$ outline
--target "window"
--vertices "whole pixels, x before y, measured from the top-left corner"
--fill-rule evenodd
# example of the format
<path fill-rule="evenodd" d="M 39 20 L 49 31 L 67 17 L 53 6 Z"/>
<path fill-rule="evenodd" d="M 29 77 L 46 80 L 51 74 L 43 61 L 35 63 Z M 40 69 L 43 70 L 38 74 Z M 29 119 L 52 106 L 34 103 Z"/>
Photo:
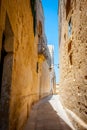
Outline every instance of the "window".
<path fill-rule="evenodd" d="M 68 37 L 70 37 L 72 33 L 72 26 L 71 17 L 68 23 Z"/>

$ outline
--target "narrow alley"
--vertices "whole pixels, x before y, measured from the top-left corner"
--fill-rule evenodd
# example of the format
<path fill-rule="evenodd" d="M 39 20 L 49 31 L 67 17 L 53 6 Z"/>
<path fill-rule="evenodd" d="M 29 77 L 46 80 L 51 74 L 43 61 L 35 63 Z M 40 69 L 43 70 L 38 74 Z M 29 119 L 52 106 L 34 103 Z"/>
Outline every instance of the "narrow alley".
<path fill-rule="evenodd" d="M 0 130 L 87 130 L 87 0 L 0 0 Z"/>
<path fill-rule="evenodd" d="M 25 126 L 24 130 L 72 130 L 72 128 L 74 129 L 70 122 L 69 121 L 67 116 L 64 111 L 60 102 L 59 99 L 58 95 L 52 95 L 54 96 L 49 96 L 42 99 L 36 104 L 33 107 L 30 114 L 30 118 L 28 120 Z M 57 99 L 57 103 L 56 101 Z"/>

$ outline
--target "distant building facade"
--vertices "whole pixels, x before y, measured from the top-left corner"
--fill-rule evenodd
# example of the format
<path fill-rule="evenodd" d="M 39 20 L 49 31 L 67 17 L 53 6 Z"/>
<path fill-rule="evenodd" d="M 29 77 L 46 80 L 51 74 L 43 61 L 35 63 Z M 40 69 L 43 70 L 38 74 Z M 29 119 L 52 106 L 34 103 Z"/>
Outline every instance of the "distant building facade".
<path fill-rule="evenodd" d="M 67 113 L 68 113 L 69 117 L 72 122 L 72 123 L 76 130 L 83 130 L 87 129 L 87 0 L 60 0 L 59 3 L 59 37 L 60 55 L 60 85 L 59 89 L 61 100 Z"/>
<path fill-rule="evenodd" d="M 36 7 L 35 5 L 36 15 L 36 23 L 37 27 L 35 31 L 36 31 L 36 39 L 38 39 L 38 44 L 37 42 L 38 50 L 38 81 L 39 91 L 38 89 L 39 93 L 39 97 L 41 98 L 49 94 L 51 92 L 49 91 L 50 85 L 50 69 L 49 69 L 51 65 L 51 58 L 49 50 L 47 44 L 47 39 L 45 34 L 44 23 L 44 14 L 42 4 L 40 0 L 36 1 Z"/>
<path fill-rule="evenodd" d="M 49 50 L 51 57 L 51 67 L 54 67 L 54 45 L 48 45 Z"/>
<path fill-rule="evenodd" d="M 50 73 L 50 89 L 51 93 L 54 93 L 52 94 L 56 93 L 56 77 L 54 67 L 54 46 L 52 45 L 48 45 L 49 51 L 51 56 L 51 60 Z"/>

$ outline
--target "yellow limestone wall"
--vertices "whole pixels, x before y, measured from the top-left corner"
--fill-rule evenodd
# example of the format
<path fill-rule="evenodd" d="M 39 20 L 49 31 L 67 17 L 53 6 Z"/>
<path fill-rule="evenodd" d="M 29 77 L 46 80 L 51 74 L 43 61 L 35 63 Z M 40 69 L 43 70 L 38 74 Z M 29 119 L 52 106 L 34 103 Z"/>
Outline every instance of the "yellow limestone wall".
<path fill-rule="evenodd" d="M 69 0 L 68 3 L 69 4 L 69 1 L 71 1 L 71 3 L 70 5 L 66 6 L 66 1 L 61 0 L 60 2 L 59 9 L 60 28 L 60 95 L 62 103 L 63 103 L 64 107 L 68 114 L 76 130 L 83 130 L 87 129 L 87 1 L 85 0 L 73 0 Z M 69 38 L 68 33 L 68 24 L 71 17 L 72 30 L 71 35 Z M 66 10 L 70 10 L 67 16 L 66 14 L 68 11 Z"/>
<path fill-rule="evenodd" d="M 46 60 L 41 63 L 43 64 L 40 64 L 41 68 L 40 72 L 41 76 L 41 79 L 37 70 L 38 54 L 37 50 L 37 46 L 38 40 L 37 36 L 34 37 L 33 23 L 33 18 L 31 9 L 30 0 L 17 0 L 11 0 L 13 1 L 7 0 L 2 0 L 0 4 L 0 61 L 1 59 L 1 52 L 2 44 L 5 51 L 6 51 L 6 55 L 4 59 L 3 67 L 2 84 L 1 95 L 2 107 L 2 111 L 0 115 L 0 119 L 3 120 L 4 118 L 4 122 L 2 123 L 3 127 L 2 129 L 7 130 L 22 130 L 25 123 L 29 115 L 31 108 L 31 107 L 35 102 L 39 100 L 39 97 L 42 97 L 48 94 L 49 94 L 50 83 L 49 78 L 49 67 L 46 61 Z M 0 123 L 2 122 L 1 120 Z"/>
<path fill-rule="evenodd" d="M 37 78 L 38 78 L 36 70 L 37 60 L 37 45 L 35 42 L 33 28 L 33 18 L 31 10 L 30 1 L 31 0 L 23 0 L 25 1 L 17 0 L 19 1 L 14 0 L 10 1 L 11 0 L 3 0 L 1 4 L 2 4 L 0 14 L 0 46 L 2 43 L 2 35 L 5 28 L 6 15 L 8 15 L 8 16 L 11 26 L 13 33 L 13 43 L 11 43 L 9 44 L 7 40 L 6 42 L 8 43 L 6 47 L 5 48 L 8 53 L 12 53 L 13 60 L 12 61 L 12 71 L 10 81 L 11 82 L 10 87 L 10 102 L 9 100 L 10 106 L 9 111 L 10 116 L 8 120 L 10 121 L 9 124 L 9 130 L 22 130 L 22 128 L 26 120 L 29 115 L 29 112 L 33 103 L 38 100 L 38 82 Z M 6 67 L 5 65 L 5 73 L 9 73 Z M 8 64 L 8 63 L 10 60 L 9 61 L 5 63 Z"/>
<path fill-rule="evenodd" d="M 49 65 L 48 65 L 46 60 L 42 63 L 41 67 L 42 66 L 41 70 L 40 83 L 40 97 L 43 97 L 48 95 L 49 93 L 50 95 L 50 79 L 51 81 L 50 76 Z"/>

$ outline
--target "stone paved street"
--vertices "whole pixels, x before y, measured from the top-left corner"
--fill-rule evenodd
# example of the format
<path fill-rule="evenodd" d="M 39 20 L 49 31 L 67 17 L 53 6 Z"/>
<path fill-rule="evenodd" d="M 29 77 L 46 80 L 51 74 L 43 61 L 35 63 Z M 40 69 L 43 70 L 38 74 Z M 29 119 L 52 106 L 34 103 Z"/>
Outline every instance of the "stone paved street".
<path fill-rule="evenodd" d="M 58 96 L 56 95 L 52 96 L 50 96 L 45 98 L 40 101 L 35 105 L 34 106 L 31 112 L 30 117 L 27 122 L 26 126 L 25 126 L 24 130 L 72 130 L 72 129 L 74 130 L 73 126 L 70 123 L 66 115 L 67 114 L 65 114 L 60 102 L 58 102 Z M 57 103 L 56 101 L 57 99 Z M 66 124 L 65 122 L 66 120 Z M 71 127 L 73 128 L 70 128 Z"/>

